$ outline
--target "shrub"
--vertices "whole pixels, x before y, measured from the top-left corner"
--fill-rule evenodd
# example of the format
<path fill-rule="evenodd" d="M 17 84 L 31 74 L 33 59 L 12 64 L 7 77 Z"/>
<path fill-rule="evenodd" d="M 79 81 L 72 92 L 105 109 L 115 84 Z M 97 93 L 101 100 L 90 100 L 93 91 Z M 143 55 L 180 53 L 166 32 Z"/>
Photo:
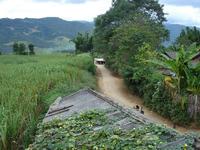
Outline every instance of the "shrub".
<path fill-rule="evenodd" d="M 144 101 L 144 104 L 152 110 L 158 113 L 164 117 L 168 118 L 174 122 L 174 123 L 182 125 L 188 125 L 190 122 L 191 121 L 188 114 L 186 110 L 183 110 L 180 104 L 181 103 L 175 103 L 170 95 L 170 94 L 166 89 L 163 82 L 159 82 L 161 81 L 159 79 L 151 80 L 144 79 L 139 82 L 136 79 L 135 83 L 133 79 L 131 83 L 132 85 L 132 87 L 136 86 L 134 87 L 136 88 L 131 88 L 137 92 L 139 92 L 138 94 L 142 96 Z"/>

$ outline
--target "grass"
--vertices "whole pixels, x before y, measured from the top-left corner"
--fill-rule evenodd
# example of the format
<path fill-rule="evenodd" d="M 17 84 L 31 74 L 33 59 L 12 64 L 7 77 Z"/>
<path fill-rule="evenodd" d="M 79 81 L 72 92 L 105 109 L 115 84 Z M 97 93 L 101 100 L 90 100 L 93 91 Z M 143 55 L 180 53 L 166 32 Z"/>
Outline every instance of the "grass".
<path fill-rule="evenodd" d="M 30 57 L 28 56 L 16 56 L 10 55 L 0 56 L 0 149 L 17 149 L 26 147 L 30 143 L 33 138 L 38 121 L 42 116 L 49 106 L 58 96 L 65 95 L 80 89 L 86 86 L 88 87 L 95 88 L 95 79 L 93 75 L 95 69 L 93 63 L 92 58 L 88 54 L 76 55 L 63 55 L 55 54 L 53 55 L 43 55 Z"/>

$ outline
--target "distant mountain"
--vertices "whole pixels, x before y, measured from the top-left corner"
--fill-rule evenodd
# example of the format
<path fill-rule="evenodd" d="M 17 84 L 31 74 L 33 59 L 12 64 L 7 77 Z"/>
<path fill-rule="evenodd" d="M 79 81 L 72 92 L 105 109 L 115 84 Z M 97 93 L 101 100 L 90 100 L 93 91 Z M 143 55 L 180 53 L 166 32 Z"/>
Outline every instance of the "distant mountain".
<path fill-rule="evenodd" d="M 10 19 L 6 18 L 0 19 L 0 51 L 6 52 L 10 52 L 12 49 L 12 44 L 15 42 L 19 41 L 27 43 L 33 43 L 37 48 L 37 50 L 41 51 L 70 50 L 74 50 L 75 46 L 73 42 L 70 40 L 76 36 L 78 32 L 92 32 L 94 28 L 94 23 L 92 22 L 80 21 L 66 21 L 59 18 L 53 17 L 47 17 L 49 18 L 34 19 L 30 18 L 20 19 Z M 170 32 L 170 40 L 165 42 L 164 43 L 165 46 L 168 46 L 175 42 L 176 38 L 180 35 L 181 31 L 181 30 L 186 28 L 186 26 L 177 24 L 170 24 L 169 23 L 165 24 L 165 26 Z"/>
<path fill-rule="evenodd" d="M 168 46 L 174 43 L 179 35 L 180 35 L 181 31 L 186 28 L 186 26 L 177 24 L 172 24 L 166 23 L 168 24 L 165 24 L 166 29 L 168 29 L 170 33 L 170 37 L 169 41 L 164 42 L 164 45 L 167 46 Z"/>
<path fill-rule="evenodd" d="M 77 34 L 79 32 L 90 32 L 94 29 L 94 24 L 90 22 L 80 21 L 66 21 L 59 18 L 53 17 L 47 17 L 49 18 L 34 19 L 30 18 L 20 19 L 10 19 L 6 18 L 0 19 L 0 50 L 6 52 L 11 51 L 13 42 L 22 41 L 26 43 L 32 43 L 37 47 L 41 49 L 62 50 L 67 50 L 74 49 L 74 44 L 70 39 L 74 38 Z"/>

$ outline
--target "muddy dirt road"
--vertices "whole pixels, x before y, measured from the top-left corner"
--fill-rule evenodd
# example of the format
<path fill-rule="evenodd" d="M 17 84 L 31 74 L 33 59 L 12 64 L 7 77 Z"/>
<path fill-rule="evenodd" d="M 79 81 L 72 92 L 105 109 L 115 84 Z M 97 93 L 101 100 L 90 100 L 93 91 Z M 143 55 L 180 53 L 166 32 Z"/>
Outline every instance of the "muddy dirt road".
<path fill-rule="evenodd" d="M 122 78 L 119 77 L 114 75 L 106 68 L 102 65 L 97 65 L 97 76 L 99 91 L 104 94 L 111 98 L 113 98 L 113 100 L 123 106 L 129 107 L 133 107 L 132 108 L 137 105 L 143 106 L 144 114 L 147 117 L 151 120 L 158 123 L 164 124 L 167 126 L 172 128 L 173 127 L 173 123 L 169 120 L 164 118 L 158 114 L 149 110 L 148 108 L 144 107 L 142 101 L 139 97 L 134 95 L 129 91 L 124 83 Z M 183 133 L 188 131 L 191 129 L 187 129 L 182 127 L 176 127 L 177 130 Z M 196 129 L 192 129 L 190 130 L 194 130 Z"/>

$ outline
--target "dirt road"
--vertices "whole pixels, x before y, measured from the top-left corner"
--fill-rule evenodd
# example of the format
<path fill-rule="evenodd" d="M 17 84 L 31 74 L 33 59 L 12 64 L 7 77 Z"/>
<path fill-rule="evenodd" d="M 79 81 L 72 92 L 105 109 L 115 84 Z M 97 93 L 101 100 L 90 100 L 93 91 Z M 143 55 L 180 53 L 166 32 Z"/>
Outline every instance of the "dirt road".
<path fill-rule="evenodd" d="M 147 117 L 151 120 L 158 123 L 164 124 L 167 126 L 172 128 L 173 127 L 173 123 L 169 120 L 164 118 L 158 114 L 149 110 L 148 108 L 144 107 L 142 101 L 139 97 L 132 94 L 127 88 L 123 81 L 123 79 L 118 76 L 114 75 L 106 68 L 102 65 L 97 65 L 97 75 L 99 91 L 104 94 L 113 99 L 113 100 L 121 105 L 128 107 L 134 107 L 137 105 L 143 106 L 144 114 Z M 183 133 L 188 131 L 190 130 L 182 127 L 176 127 L 177 130 Z"/>

